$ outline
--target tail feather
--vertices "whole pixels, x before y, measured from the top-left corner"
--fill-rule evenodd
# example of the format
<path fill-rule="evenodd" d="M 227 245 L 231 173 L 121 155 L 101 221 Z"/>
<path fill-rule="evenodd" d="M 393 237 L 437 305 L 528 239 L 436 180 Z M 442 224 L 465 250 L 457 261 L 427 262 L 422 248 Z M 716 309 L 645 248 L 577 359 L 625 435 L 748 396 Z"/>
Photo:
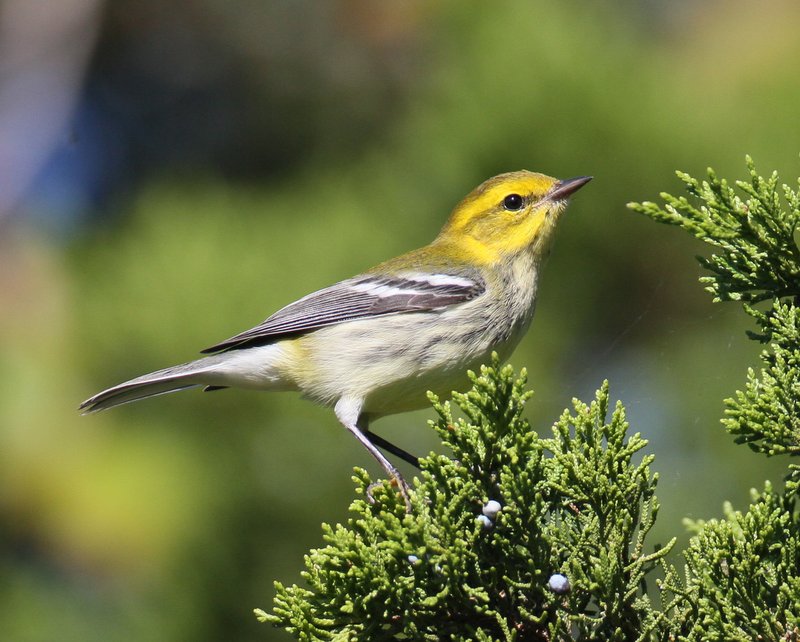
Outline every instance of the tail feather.
<path fill-rule="evenodd" d="M 185 364 L 175 366 L 150 373 L 122 383 L 107 389 L 91 397 L 80 404 L 79 408 L 84 415 L 111 408 L 115 406 L 155 396 L 208 384 L 208 374 L 213 371 L 220 361 L 220 354 Z"/>

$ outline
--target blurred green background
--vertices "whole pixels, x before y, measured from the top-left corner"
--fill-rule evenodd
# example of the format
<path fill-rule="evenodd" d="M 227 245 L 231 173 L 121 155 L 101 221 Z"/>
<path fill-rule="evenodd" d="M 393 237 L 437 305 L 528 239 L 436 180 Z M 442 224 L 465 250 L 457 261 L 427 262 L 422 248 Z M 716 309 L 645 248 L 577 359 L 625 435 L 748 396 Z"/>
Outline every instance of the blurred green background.
<path fill-rule="evenodd" d="M 303 551 L 320 543 L 319 522 L 346 520 L 352 465 L 377 469 L 329 411 L 286 395 L 234 391 L 173 394 L 87 418 L 77 415 L 77 403 L 100 389 L 144 372 L 191 359 L 198 350 L 253 325 L 293 299 L 432 239 L 457 200 L 492 174 L 525 167 L 562 178 L 591 173 L 596 179 L 575 197 L 544 275 L 535 322 L 511 362 L 527 368 L 535 395 L 528 412 L 534 428 L 543 433 L 574 395 L 587 400 L 605 377 L 655 454 L 663 507 L 652 544 L 685 534 L 680 519 L 720 516 L 723 499 L 742 507 L 749 488 L 780 477 L 785 462 L 766 460 L 732 444 L 719 424 L 723 399 L 741 385 L 760 348 L 746 340 L 747 317 L 734 305 L 713 305 L 697 283 L 699 243 L 627 211 L 625 203 L 681 190 L 674 169 L 700 173 L 710 164 L 727 178 L 743 178 L 746 152 L 764 173 L 777 169 L 788 183 L 800 173 L 799 4 L 791 1 L 507 2 L 231 1 L 1 0 L 0 13 L 0 336 L 0 632 L 10 641 L 157 640 L 287 640 L 288 636 L 256 622 L 251 609 L 271 605 L 273 580 L 298 581 Z M 417 454 L 437 447 L 424 411 L 381 420 L 376 430 Z"/>

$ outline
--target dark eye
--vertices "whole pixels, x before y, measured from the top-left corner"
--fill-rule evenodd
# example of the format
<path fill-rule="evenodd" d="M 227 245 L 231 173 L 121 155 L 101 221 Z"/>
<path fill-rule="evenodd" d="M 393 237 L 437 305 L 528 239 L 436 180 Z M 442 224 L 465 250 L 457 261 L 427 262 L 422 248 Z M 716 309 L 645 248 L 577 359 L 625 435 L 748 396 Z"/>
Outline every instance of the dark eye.
<path fill-rule="evenodd" d="M 515 211 L 522 209 L 523 205 L 523 198 L 518 194 L 510 194 L 503 199 L 503 205 L 506 210 Z"/>

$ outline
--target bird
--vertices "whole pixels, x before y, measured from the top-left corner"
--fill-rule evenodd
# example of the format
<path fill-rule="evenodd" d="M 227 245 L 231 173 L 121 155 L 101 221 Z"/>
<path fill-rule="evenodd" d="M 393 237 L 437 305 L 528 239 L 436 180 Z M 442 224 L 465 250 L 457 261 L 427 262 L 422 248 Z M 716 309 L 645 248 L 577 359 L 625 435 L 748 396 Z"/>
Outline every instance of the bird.
<path fill-rule="evenodd" d="M 573 193 L 591 180 L 591 175 L 561 180 L 539 173 L 523 170 L 500 174 L 481 183 L 457 204 L 438 235 L 429 245 L 406 253 L 290 303 L 259 324 L 201 351 L 201 358 L 139 376 L 99 392 L 79 405 L 83 415 L 169 392 L 198 387 L 207 391 L 231 388 L 300 392 L 304 397 L 333 409 L 338 420 L 381 465 L 411 511 L 409 485 L 381 449 L 418 466 L 418 459 L 371 431 L 370 424 L 381 417 L 425 407 L 428 391 L 444 397 L 468 385 L 467 371 L 478 367 L 494 353 L 505 361 L 528 329 L 536 307 L 540 270 L 552 246 L 556 226 Z"/>

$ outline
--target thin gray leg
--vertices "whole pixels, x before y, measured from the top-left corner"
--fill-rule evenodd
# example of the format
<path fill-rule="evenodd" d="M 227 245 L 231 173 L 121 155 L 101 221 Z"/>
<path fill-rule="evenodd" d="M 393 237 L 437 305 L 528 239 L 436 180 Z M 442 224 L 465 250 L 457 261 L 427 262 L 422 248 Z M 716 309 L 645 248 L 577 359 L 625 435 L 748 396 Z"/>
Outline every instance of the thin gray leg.
<path fill-rule="evenodd" d="M 378 462 L 387 474 L 396 484 L 400 493 L 404 500 L 407 512 L 411 513 L 411 506 L 409 494 L 409 487 L 398 470 L 371 441 L 360 425 L 361 420 L 366 424 L 366 417 L 362 420 L 360 411 L 363 400 L 343 397 L 335 406 L 335 413 L 340 421 L 370 453 Z M 370 488 L 366 496 L 371 500 Z"/>

